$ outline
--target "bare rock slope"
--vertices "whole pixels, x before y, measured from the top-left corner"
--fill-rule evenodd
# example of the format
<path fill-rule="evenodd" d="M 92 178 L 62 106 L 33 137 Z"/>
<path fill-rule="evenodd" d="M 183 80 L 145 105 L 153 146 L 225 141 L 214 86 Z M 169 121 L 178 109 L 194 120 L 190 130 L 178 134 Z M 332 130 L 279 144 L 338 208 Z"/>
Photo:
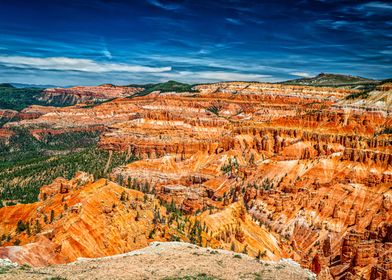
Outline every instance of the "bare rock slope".
<path fill-rule="evenodd" d="M 64 265 L 59 265 L 43 268 L 15 267 L 10 264 L 3 266 L 4 274 L 0 274 L 0 279 L 258 279 L 285 279 L 290 280 L 315 279 L 315 275 L 309 271 L 301 268 L 293 261 L 285 259 L 278 262 L 272 262 L 260 261 L 243 254 L 237 254 L 233 252 L 199 247 L 193 244 L 178 242 L 154 242 L 148 247 L 125 254 L 96 259 L 79 259 L 75 262 Z"/>

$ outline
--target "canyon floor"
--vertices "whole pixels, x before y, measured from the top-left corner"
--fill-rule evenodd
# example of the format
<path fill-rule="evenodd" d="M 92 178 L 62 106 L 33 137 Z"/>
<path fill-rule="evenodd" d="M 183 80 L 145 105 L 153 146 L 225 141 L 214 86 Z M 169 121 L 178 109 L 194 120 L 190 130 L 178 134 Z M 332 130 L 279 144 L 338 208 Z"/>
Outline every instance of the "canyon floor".
<path fill-rule="evenodd" d="M 19 267 L 15 268 L 11 267 L 3 268 L 7 272 L 0 275 L 0 279 L 118 279 L 202 279 L 206 280 L 221 279 L 269 279 L 306 280 L 315 279 L 315 274 L 303 269 L 297 264 L 288 260 L 283 260 L 279 262 L 266 262 L 257 260 L 246 255 L 223 250 L 217 250 L 209 248 L 203 248 L 189 243 L 171 242 L 152 242 L 149 247 L 120 255 L 98 259 L 80 259 L 76 262 L 64 265 L 56 265 L 43 268 Z"/>

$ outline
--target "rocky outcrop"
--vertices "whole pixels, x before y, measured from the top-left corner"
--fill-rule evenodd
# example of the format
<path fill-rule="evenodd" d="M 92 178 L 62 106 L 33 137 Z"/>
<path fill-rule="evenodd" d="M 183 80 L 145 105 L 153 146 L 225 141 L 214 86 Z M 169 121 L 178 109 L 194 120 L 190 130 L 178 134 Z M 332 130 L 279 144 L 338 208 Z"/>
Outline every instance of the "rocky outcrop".
<path fill-rule="evenodd" d="M 0 247 L 0 258 L 7 258 L 14 262 L 36 266 L 41 266 L 50 264 L 71 262 L 80 257 L 101 257 L 125 252 L 143 247 L 148 244 L 148 235 L 150 231 L 153 203 L 143 202 L 143 193 L 126 189 L 104 179 L 101 179 L 93 183 L 89 182 L 72 190 L 66 188 L 67 183 L 62 184 L 58 179 L 53 185 L 44 187 L 40 195 L 42 201 L 32 204 L 0 208 L 0 215 L 2 219 L 0 226 L 0 235 L 6 236 L 2 241 L 4 247 Z M 90 178 L 80 178 L 84 174 L 79 174 L 74 180 L 82 180 Z M 54 188 L 54 184 L 60 183 L 60 188 Z M 69 181 L 71 185 L 75 181 Z"/>
<path fill-rule="evenodd" d="M 0 109 L 0 122 L 4 122 L 5 121 L 10 120 L 17 116 L 18 112 L 14 110 L 4 109 Z"/>
<path fill-rule="evenodd" d="M 148 247 L 127 253 L 98 259 L 82 259 L 66 265 L 53 265 L 49 267 L 41 268 L 19 267 L 9 262 L 0 263 L 0 267 L 4 269 L 1 279 L 13 280 L 28 279 L 40 280 L 59 277 L 70 279 L 128 279 L 132 280 L 153 279 L 197 278 L 214 279 L 252 279 L 262 277 L 273 280 L 311 280 L 315 279 L 315 275 L 309 271 L 301 268 L 298 264 L 287 258 L 277 262 L 269 261 L 260 261 L 243 254 L 209 248 L 203 248 L 186 242 L 153 242 Z"/>
<path fill-rule="evenodd" d="M 359 92 L 355 90 L 342 89 L 338 88 L 322 87 L 301 86 L 293 85 L 276 84 L 262 83 L 235 82 L 224 82 L 220 83 L 208 84 L 195 86 L 195 89 L 203 93 L 219 92 L 235 94 L 264 94 L 276 96 L 293 96 L 303 98 L 308 98 L 315 99 L 313 98 L 330 99 L 340 98 L 350 93 Z"/>
<path fill-rule="evenodd" d="M 58 194 L 62 194 L 64 195 L 70 193 L 78 188 L 94 181 L 93 175 L 83 172 L 77 172 L 72 180 L 67 180 L 63 178 L 56 178 L 51 184 L 40 187 L 40 192 L 38 198 L 39 201 L 43 201 L 54 196 Z"/>
<path fill-rule="evenodd" d="M 345 99 L 338 102 L 335 107 L 343 107 L 357 109 L 364 109 L 370 111 L 383 111 L 389 114 L 392 112 L 392 83 L 386 83 L 379 85 L 373 90 L 364 94 L 352 95 L 352 98 Z"/>
<path fill-rule="evenodd" d="M 116 86 L 108 84 L 98 86 L 80 86 L 68 88 L 53 88 L 45 89 L 41 94 L 39 100 L 47 102 L 48 104 L 61 105 L 72 105 L 80 103 L 92 103 L 117 98 L 125 97 L 130 96 L 134 94 L 143 90 L 143 88 L 129 87 Z"/>

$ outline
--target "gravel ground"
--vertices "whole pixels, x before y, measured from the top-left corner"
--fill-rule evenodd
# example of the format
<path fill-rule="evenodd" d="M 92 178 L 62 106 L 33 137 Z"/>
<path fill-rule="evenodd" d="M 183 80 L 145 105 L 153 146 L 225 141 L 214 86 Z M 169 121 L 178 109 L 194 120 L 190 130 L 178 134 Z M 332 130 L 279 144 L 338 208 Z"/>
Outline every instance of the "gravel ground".
<path fill-rule="evenodd" d="M 109 257 L 94 259 L 80 259 L 73 263 L 51 266 L 43 268 L 34 268 L 23 266 L 14 267 L 10 262 L 0 261 L 0 279 L 59 279 L 167 279 L 197 279 L 201 280 L 224 279 L 266 279 L 270 280 L 293 279 L 315 279 L 315 275 L 307 270 L 303 269 L 296 263 L 290 260 L 282 260 L 278 262 L 269 262 L 259 261 L 246 255 L 236 253 L 228 251 L 203 248 L 188 243 L 174 242 L 153 242 L 149 247 L 124 254 Z"/>

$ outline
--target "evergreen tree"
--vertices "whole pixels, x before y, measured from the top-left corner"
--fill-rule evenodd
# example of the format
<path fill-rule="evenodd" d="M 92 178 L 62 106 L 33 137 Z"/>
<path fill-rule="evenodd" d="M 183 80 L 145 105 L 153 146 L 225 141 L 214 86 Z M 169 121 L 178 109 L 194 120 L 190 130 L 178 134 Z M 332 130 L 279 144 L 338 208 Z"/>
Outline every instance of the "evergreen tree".
<path fill-rule="evenodd" d="M 26 224 L 21 220 L 19 220 L 17 224 L 17 230 L 16 228 L 17 233 L 20 233 L 26 230 L 27 228 Z"/>
<path fill-rule="evenodd" d="M 52 209 L 50 213 L 50 223 L 53 223 L 55 217 L 55 213 L 53 209 Z"/>
<path fill-rule="evenodd" d="M 37 218 L 35 225 L 35 233 L 37 234 L 41 232 L 41 226 L 38 219 Z"/>

